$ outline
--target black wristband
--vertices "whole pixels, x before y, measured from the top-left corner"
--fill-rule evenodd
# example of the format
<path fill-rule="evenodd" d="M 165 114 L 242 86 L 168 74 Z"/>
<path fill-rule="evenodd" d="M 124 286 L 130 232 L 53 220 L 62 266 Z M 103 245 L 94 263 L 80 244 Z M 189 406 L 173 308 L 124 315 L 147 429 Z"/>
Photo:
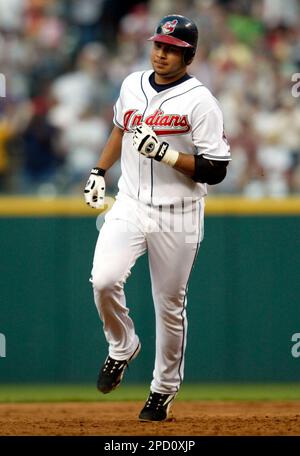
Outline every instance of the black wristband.
<path fill-rule="evenodd" d="M 103 176 L 103 178 L 106 172 L 107 171 L 101 168 L 96 167 L 91 170 L 91 174 L 99 176 Z"/>

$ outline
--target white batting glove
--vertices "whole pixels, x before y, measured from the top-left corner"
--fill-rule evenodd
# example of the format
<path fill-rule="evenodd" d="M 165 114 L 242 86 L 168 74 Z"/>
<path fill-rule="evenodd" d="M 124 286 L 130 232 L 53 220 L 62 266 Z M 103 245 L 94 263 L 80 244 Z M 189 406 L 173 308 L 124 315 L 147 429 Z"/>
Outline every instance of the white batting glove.
<path fill-rule="evenodd" d="M 148 158 L 152 158 L 158 161 L 161 161 L 173 167 L 178 159 L 179 153 L 176 151 L 169 148 L 169 143 L 165 142 L 166 141 L 160 142 L 157 137 L 157 136 L 150 126 L 143 122 L 142 124 L 134 128 L 133 145 L 137 151 Z"/>
<path fill-rule="evenodd" d="M 85 203 L 89 205 L 93 208 L 98 209 L 104 207 L 105 187 L 105 182 L 104 178 L 105 170 L 98 168 L 93 168 L 84 190 Z"/>

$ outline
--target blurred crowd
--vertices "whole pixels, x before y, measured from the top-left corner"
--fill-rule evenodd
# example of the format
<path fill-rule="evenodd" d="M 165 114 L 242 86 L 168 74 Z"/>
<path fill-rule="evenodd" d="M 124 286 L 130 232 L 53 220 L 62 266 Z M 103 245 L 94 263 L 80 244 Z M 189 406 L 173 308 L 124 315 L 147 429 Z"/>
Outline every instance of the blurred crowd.
<path fill-rule="evenodd" d="M 95 164 L 112 127 L 112 107 L 117 98 L 122 80 L 130 72 L 151 68 L 149 60 L 150 43 L 146 39 L 152 34 L 159 19 L 166 14 L 183 14 L 195 20 L 200 31 L 198 53 L 188 72 L 201 80 L 219 100 L 224 114 L 226 133 L 230 143 L 233 159 L 226 179 L 219 186 L 209 188 L 212 194 L 241 194 L 255 198 L 266 196 L 279 197 L 300 193 L 300 85 L 296 83 L 300 78 L 300 0 L 222 0 L 177 0 L 176 4 L 170 0 L 126 1 L 110 0 L 0 0 L 0 194 L 39 194 L 43 195 L 80 194 L 91 169 Z M 119 162 L 107 174 L 108 193 L 115 194 L 120 170 Z"/>

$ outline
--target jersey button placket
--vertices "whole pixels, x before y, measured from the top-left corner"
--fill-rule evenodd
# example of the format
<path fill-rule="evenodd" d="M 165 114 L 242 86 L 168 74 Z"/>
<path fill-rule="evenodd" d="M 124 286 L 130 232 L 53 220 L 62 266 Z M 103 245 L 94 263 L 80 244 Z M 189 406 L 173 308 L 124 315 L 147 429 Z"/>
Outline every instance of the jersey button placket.
<path fill-rule="evenodd" d="M 152 187 L 152 167 L 151 165 L 152 159 L 144 157 L 141 168 L 141 188 L 140 197 L 144 202 L 151 203 L 152 193 L 153 192 Z M 152 100 L 157 97 L 154 96 L 160 94 L 155 94 L 149 102 L 149 105 L 144 113 L 143 120 L 144 122 L 147 118 L 147 117 L 154 113 L 158 106 L 160 102 L 158 99 Z"/>

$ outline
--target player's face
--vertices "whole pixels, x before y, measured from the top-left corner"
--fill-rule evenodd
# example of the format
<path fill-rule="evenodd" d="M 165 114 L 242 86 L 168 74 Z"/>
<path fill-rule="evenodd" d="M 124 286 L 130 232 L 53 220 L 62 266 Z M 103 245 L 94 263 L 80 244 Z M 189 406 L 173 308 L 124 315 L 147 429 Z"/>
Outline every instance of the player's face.
<path fill-rule="evenodd" d="M 186 73 L 186 66 L 184 62 L 183 56 L 183 52 L 182 48 L 175 46 L 163 43 L 158 42 L 154 42 L 153 45 L 151 55 L 151 62 L 154 70 L 156 74 L 158 83 L 170 82 L 174 81 L 178 79 Z"/>

